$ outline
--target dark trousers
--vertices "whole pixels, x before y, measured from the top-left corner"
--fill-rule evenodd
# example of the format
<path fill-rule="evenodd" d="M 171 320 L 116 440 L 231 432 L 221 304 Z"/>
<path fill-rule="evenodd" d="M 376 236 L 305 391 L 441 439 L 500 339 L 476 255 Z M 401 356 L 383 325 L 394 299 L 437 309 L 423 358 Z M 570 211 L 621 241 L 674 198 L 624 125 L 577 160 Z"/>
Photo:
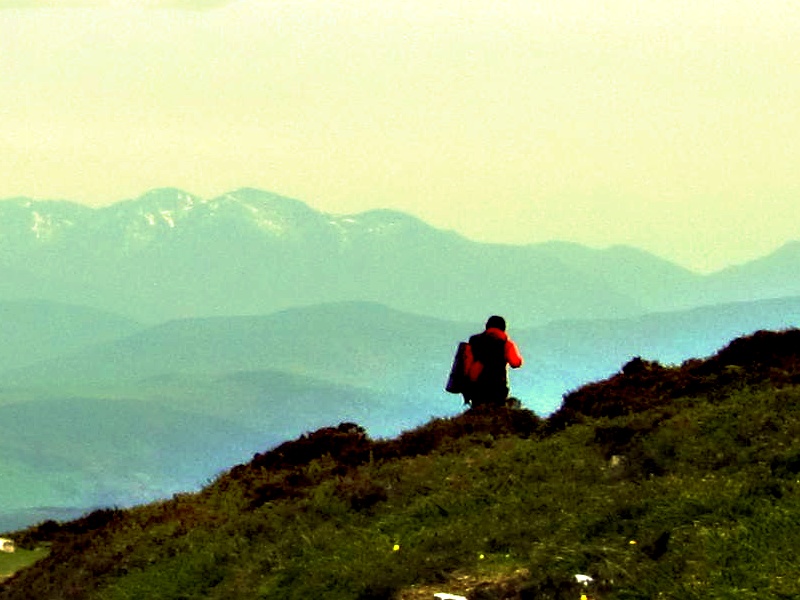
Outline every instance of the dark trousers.
<path fill-rule="evenodd" d="M 485 406 L 505 406 L 509 395 L 509 389 L 507 385 L 499 386 L 489 386 L 473 385 L 470 389 L 463 392 L 464 401 L 472 407 Z"/>

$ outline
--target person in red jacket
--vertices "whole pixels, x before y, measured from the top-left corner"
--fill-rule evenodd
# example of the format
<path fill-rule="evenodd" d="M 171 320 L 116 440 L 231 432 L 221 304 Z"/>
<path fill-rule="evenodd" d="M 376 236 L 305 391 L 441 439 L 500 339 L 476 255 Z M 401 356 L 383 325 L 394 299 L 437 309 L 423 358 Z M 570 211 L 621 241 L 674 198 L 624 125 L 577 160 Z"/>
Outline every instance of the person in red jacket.
<path fill-rule="evenodd" d="M 465 351 L 465 368 L 468 382 L 463 393 L 465 401 L 473 407 L 490 405 L 495 406 L 502 406 L 507 403 L 509 392 L 507 367 L 518 368 L 522 365 L 523 359 L 517 346 L 506 334 L 506 323 L 502 316 L 493 315 L 487 320 L 484 332 L 471 336 Z"/>

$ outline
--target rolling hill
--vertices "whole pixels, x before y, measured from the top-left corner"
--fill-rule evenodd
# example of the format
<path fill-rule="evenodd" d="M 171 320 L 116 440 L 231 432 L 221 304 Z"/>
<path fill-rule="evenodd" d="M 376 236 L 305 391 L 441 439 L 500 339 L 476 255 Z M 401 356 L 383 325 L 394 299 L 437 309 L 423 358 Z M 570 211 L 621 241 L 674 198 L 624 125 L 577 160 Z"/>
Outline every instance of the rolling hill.
<path fill-rule="evenodd" d="M 139 323 L 110 313 L 79 306 L 29 299 L 30 300 L 0 301 L 0 371 L 64 355 L 86 346 L 123 337 L 143 328 Z"/>

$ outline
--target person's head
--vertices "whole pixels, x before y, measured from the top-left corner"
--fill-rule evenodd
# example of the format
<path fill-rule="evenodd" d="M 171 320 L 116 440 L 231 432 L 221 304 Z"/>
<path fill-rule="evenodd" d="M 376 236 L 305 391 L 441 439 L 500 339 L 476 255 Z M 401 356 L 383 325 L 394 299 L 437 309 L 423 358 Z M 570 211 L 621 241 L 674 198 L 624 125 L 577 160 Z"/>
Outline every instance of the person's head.
<path fill-rule="evenodd" d="M 495 328 L 505 332 L 506 329 L 506 323 L 504 318 L 497 315 L 493 315 L 487 320 L 486 325 L 486 329 Z"/>

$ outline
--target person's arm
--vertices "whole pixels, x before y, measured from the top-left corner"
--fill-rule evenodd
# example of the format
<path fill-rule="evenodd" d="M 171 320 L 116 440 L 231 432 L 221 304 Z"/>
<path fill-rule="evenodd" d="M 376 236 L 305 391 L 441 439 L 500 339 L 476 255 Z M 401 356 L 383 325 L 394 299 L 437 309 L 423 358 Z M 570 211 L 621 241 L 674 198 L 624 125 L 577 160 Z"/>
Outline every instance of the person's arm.
<path fill-rule="evenodd" d="M 505 357 L 508 364 L 513 368 L 519 368 L 523 364 L 523 360 L 519 350 L 515 343 L 509 339 L 506 343 L 505 348 Z"/>

